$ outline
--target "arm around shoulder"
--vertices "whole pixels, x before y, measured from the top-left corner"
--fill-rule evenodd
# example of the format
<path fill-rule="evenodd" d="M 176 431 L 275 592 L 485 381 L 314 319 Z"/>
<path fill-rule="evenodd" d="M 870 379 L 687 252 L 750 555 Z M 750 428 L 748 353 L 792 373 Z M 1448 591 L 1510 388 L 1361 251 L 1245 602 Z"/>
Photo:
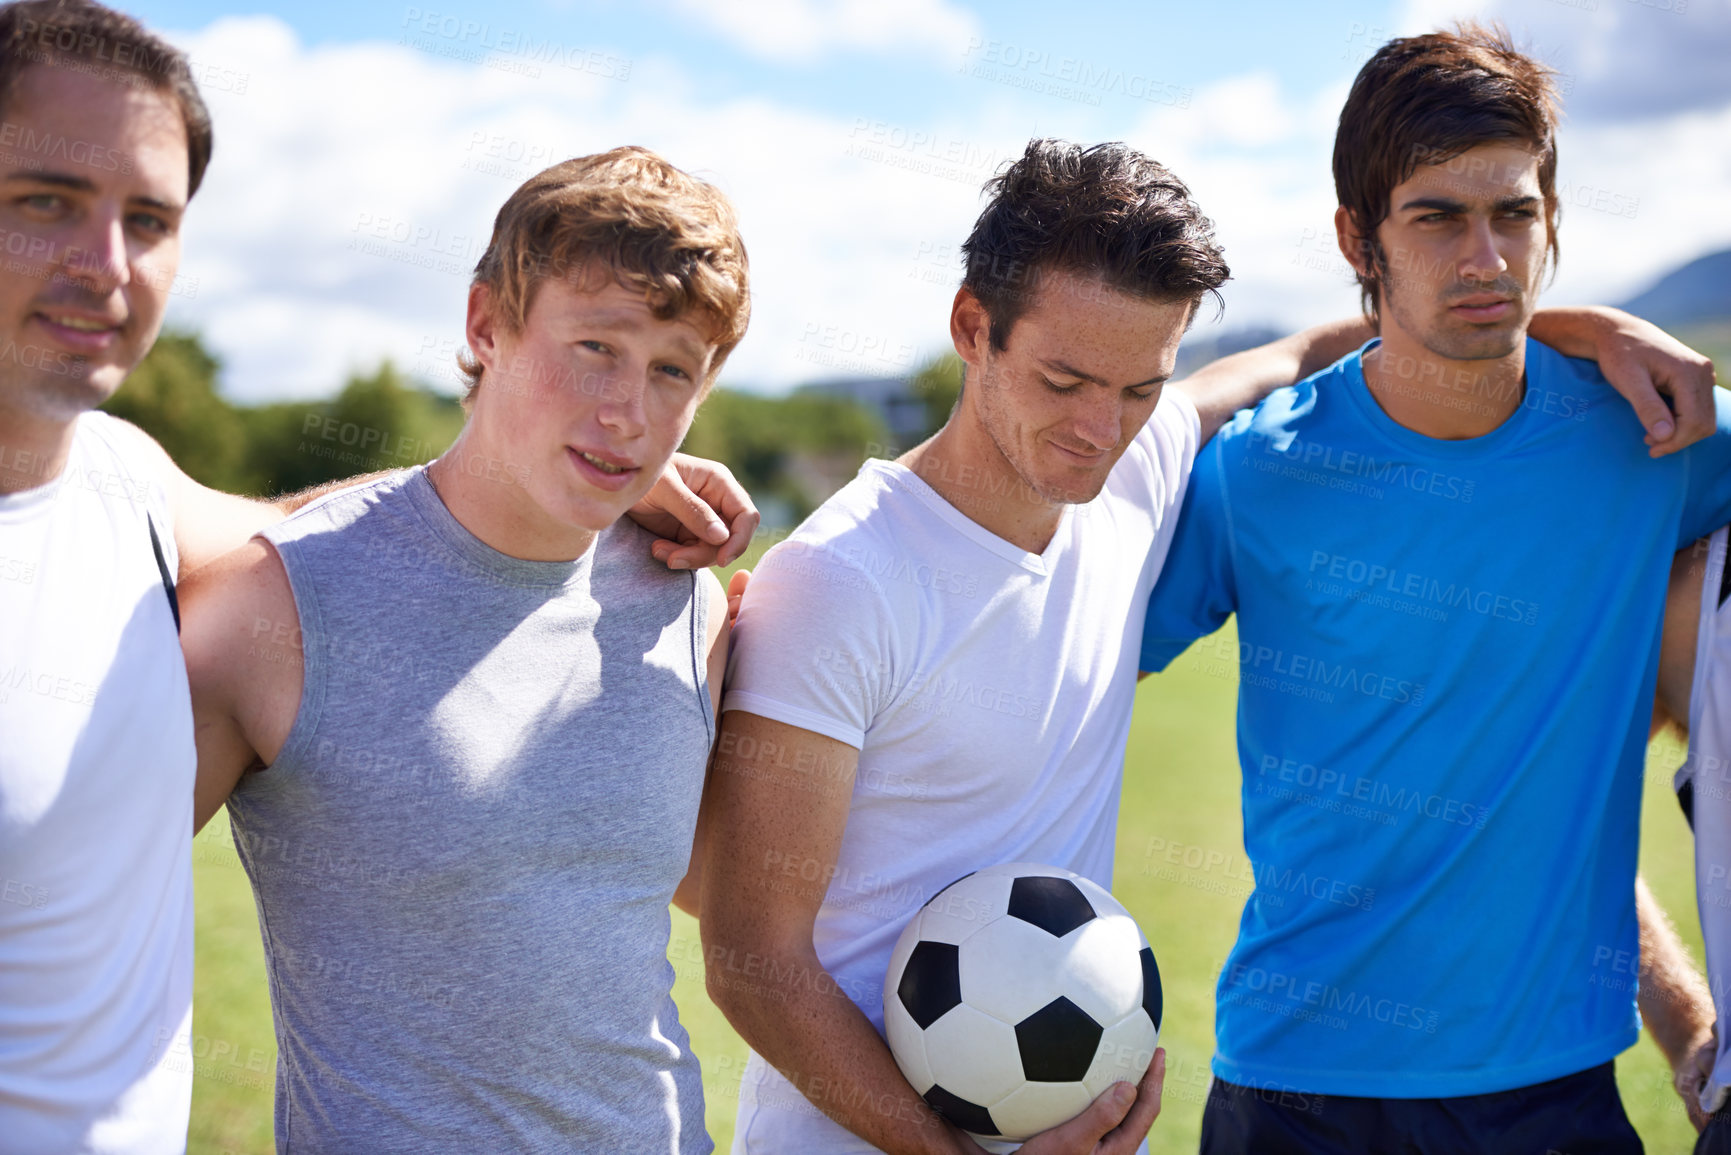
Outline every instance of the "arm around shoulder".
<path fill-rule="evenodd" d="M 152 436 L 132 423 L 117 419 L 119 424 L 158 465 L 172 516 L 175 542 L 180 561 L 178 576 L 183 578 L 232 550 L 242 547 L 251 535 L 282 519 L 283 511 L 267 503 L 209 488 L 187 475 Z"/>
<path fill-rule="evenodd" d="M 249 769 L 270 764 L 280 752 L 299 707 L 303 666 L 298 614 L 287 575 L 273 547 L 257 537 L 196 571 L 181 585 L 182 641 L 192 695 L 198 767 L 195 789 L 195 829 L 202 829 Z"/>

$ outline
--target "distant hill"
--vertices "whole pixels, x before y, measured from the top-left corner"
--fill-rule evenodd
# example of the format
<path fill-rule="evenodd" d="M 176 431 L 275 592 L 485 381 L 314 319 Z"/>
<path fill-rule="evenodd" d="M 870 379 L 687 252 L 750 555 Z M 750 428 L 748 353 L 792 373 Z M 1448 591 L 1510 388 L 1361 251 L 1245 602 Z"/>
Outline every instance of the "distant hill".
<path fill-rule="evenodd" d="M 1731 249 L 1698 258 L 1661 277 L 1654 285 L 1621 305 L 1626 310 L 1668 329 L 1697 326 L 1717 322 L 1731 322 Z"/>

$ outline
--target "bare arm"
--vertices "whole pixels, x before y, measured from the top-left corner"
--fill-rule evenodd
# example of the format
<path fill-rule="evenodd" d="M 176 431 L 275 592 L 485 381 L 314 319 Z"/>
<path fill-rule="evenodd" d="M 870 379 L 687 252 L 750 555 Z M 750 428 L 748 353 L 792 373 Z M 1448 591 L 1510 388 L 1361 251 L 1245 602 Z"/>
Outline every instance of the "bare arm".
<path fill-rule="evenodd" d="M 1593 306 L 1543 309 L 1535 314 L 1529 330 L 1531 337 L 1567 356 L 1594 360 L 1609 383 L 1633 406 L 1646 432 L 1650 455 L 1659 458 L 1711 435 L 1717 426 L 1714 404 L 1715 377 L 1712 362 L 1652 324 L 1615 308 Z"/>
<path fill-rule="evenodd" d="M 707 654 L 706 673 L 712 712 L 716 718 L 719 734 L 720 715 L 719 711 L 731 629 L 730 594 L 724 590 L 711 571 L 705 570 L 698 575 L 698 596 L 708 597 Z M 708 780 L 713 774 L 714 749 L 712 749 L 687 872 L 675 891 L 673 902 L 679 909 L 696 917 L 701 912 L 702 868 L 706 852 L 710 810 Z M 748 577 L 736 573 L 735 578 L 741 586 Z"/>
<path fill-rule="evenodd" d="M 803 1090 L 821 1085 L 846 1089 L 847 1094 L 819 1095 L 816 1105 L 849 1130 L 887 1152 L 953 1152 L 969 1150 L 959 1135 L 941 1121 L 906 1082 L 871 1023 L 830 977 L 818 960 L 811 935 L 824 890 L 797 881 L 800 874 L 825 878 L 835 863 L 848 814 L 859 751 L 836 740 L 735 710 L 724 715 L 709 791 L 713 817 L 700 923 L 710 996 L 750 1046 Z M 774 868 L 785 861 L 799 864 L 792 887 Z"/>
<path fill-rule="evenodd" d="M 1687 735 L 1701 608 L 1701 598 L 1707 558 L 1707 538 L 1679 550 L 1674 558 L 1666 604 L 1661 646 L 1656 716 L 1659 721 L 1672 723 Z"/>
<path fill-rule="evenodd" d="M 273 548 L 255 538 L 192 574 L 181 586 L 182 640 L 192 695 L 198 766 L 195 788 L 195 832 L 215 815 L 246 771 L 268 765 L 278 756 L 298 711 L 302 681 L 302 655 L 298 616 L 287 576 Z"/>
<path fill-rule="evenodd" d="M 885 1152 L 980 1152 L 980 1148 L 958 1130 L 939 1119 L 906 1081 L 877 1030 L 822 966 L 813 944 L 813 928 L 826 888 L 799 880 L 832 878 L 850 804 L 859 751 L 833 739 L 735 710 L 725 715 L 709 790 L 713 812 L 700 919 L 710 996 L 748 1043 L 834 1120 Z M 1105 1092 L 1077 1119 L 1037 1136 L 1019 1149 L 1027 1155 L 1055 1152 L 1092 1152 L 1105 1155 L 1134 1152 L 1158 1112 L 1162 1063 L 1157 1059 L 1136 1095 L 1123 1083 Z"/>
<path fill-rule="evenodd" d="M 1697 1096 L 1705 1074 L 1697 1071 L 1696 1058 L 1703 1048 L 1712 1045 L 1715 1012 L 1707 985 L 1690 958 L 1675 929 L 1641 877 L 1636 879 L 1636 900 L 1639 929 L 1640 959 L 1638 1002 L 1642 1018 L 1673 1070 L 1675 1085 L 1697 1130 L 1705 1124 Z"/>
<path fill-rule="evenodd" d="M 1567 356 L 1595 360 L 1608 381 L 1635 409 L 1645 429 L 1652 457 L 1665 456 L 1712 434 L 1716 426 L 1712 361 L 1677 341 L 1655 325 L 1610 307 L 1560 307 L 1536 311 L 1529 330 L 1532 337 Z M 1368 320 L 1357 319 L 1324 323 L 1283 339 L 1217 360 L 1174 385 L 1188 393 L 1200 413 L 1204 442 L 1236 411 L 1256 405 L 1273 390 L 1295 383 L 1334 362 L 1376 335 Z"/>
<path fill-rule="evenodd" d="M 1376 335 L 1369 323 L 1361 319 L 1325 323 L 1268 344 L 1220 358 L 1173 385 L 1190 396 L 1201 418 L 1202 442 L 1206 442 L 1238 410 L 1253 407 L 1274 390 L 1292 384 L 1324 368 Z"/>

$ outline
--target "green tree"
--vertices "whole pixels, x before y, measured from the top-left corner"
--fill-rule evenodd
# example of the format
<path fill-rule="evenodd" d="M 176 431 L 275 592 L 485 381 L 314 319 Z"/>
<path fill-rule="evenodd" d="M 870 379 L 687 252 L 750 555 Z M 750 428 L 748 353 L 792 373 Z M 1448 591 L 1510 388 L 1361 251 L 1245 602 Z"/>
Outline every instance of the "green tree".
<path fill-rule="evenodd" d="M 432 460 L 448 447 L 463 427 L 464 414 L 457 400 L 408 382 L 387 360 L 372 375 L 351 377 L 338 396 L 323 402 L 266 404 L 243 412 L 249 429 L 255 483 L 261 493 L 289 492 L 357 474 L 410 466 Z"/>
<path fill-rule="evenodd" d="M 162 333 L 152 350 L 102 408 L 113 415 L 128 420 L 150 433 L 190 477 L 213 488 L 250 492 L 247 459 L 247 427 L 242 415 L 216 391 L 216 378 L 221 365 L 194 333 Z"/>
<path fill-rule="evenodd" d="M 946 352 L 933 359 L 916 372 L 910 382 L 915 394 L 921 397 L 925 406 L 927 425 L 922 440 L 937 432 L 947 421 L 959 399 L 962 389 L 964 362 L 953 352 Z"/>

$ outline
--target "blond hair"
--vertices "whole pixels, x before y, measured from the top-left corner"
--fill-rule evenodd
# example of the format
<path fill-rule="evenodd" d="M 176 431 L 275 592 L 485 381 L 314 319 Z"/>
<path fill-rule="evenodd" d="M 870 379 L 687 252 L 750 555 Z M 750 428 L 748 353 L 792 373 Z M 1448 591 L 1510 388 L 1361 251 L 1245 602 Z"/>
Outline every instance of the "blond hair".
<path fill-rule="evenodd" d="M 560 162 L 530 178 L 513 193 L 498 213 L 489 244 L 476 266 L 472 284 L 488 286 L 495 320 L 511 334 L 521 334 L 538 287 L 549 278 L 584 283 L 606 274 L 625 287 L 642 291 L 655 317 L 666 320 L 693 315 L 710 333 L 717 347 L 706 382 L 711 381 L 746 332 L 750 310 L 747 257 L 731 203 L 718 188 L 681 170 L 646 148 L 630 146 Z M 467 348 L 458 353 L 458 366 L 468 383 L 467 404 L 481 381 L 482 368 Z"/>

